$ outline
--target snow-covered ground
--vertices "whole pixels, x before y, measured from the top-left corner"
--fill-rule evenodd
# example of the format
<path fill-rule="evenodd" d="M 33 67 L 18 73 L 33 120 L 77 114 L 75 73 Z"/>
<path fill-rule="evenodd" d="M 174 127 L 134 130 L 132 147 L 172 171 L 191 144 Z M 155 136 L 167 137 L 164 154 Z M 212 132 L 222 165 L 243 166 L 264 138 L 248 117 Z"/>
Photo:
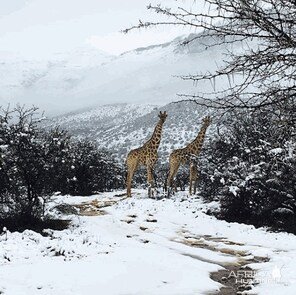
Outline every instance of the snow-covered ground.
<path fill-rule="evenodd" d="M 110 201 L 113 205 L 101 209 L 98 214 L 64 216 L 73 220 L 69 229 L 61 231 L 47 230 L 47 238 L 29 230 L 22 233 L 3 233 L 0 237 L 0 294 L 11 295 L 58 294 L 171 294 L 208 294 L 219 290 L 221 284 L 210 279 L 210 273 L 218 271 L 226 265 L 234 265 L 242 261 L 251 261 L 255 257 L 269 258 L 269 262 L 251 263 L 251 269 L 256 270 L 255 277 L 260 283 L 247 292 L 251 294 L 296 294 L 296 235 L 284 233 L 271 233 L 263 229 L 256 229 L 252 226 L 225 222 L 204 214 L 208 208 L 217 204 L 205 204 L 197 197 L 190 197 L 182 191 L 169 199 L 156 200 L 148 199 L 145 190 L 133 190 L 133 197 L 128 199 L 114 195 L 121 192 L 101 194 L 89 197 L 55 197 L 51 206 L 62 203 L 75 204 L 94 201 Z"/>

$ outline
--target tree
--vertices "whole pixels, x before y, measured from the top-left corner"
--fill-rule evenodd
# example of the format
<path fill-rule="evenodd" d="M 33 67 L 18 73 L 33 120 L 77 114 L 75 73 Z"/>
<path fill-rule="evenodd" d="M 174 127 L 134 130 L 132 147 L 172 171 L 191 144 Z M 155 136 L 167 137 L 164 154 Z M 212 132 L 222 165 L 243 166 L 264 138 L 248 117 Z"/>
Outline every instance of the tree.
<path fill-rule="evenodd" d="M 213 91 L 207 93 L 181 94 L 181 99 L 194 101 L 198 105 L 215 109 L 219 115 L 217 135 L 204 150 L 201 161 L 200 190 L 203 197 L 210 200 L 219 199 L 221 206 L 218 216 L 231 221 L 241 221 L 259 225 L 268 225 L 295 232 L 296 218 L 295 140 L 296 106 L 296 6 L 295 0 L 205 0 L 205 7 L 200 6 L 200 2 L 194 0 L 191 9 L 186 9 L 184 1 L 179 8 L 167 8 L 160 5 L 148 6 L 149 10 L 166 17 L 165 21 L 151 22 L 142 22 L 124 31 L 135 29 L 166 25 L 189 27 L 194 29 L 200 33 L 188 37 L 181 45 L 189 45 L 195 42 L 203 43 L 206 48 L 224 44 L 227 49 L 224 63 L 213 72 L 182 75 L 181 79 L 193 81 L 196 85 L 207 82 L 213 84 Z"/>
<path fill-rule="evenodd" d="M 235 113 L 229 114 L 220 122 L 220 133 L 209 142 L 210 148 L 206 150 L 201 159 L 201 186 L 200 191 L 202 196 L 209 201 L 215 199 L 220 201 L 221 206 L 217 216 L 230 221 L 237 221 L 262 226 L 271 226 L 277 229 L 283 229 L 296 233 L 296 226 L 296 142 L 284 136 L 282 130 L 277 124 L 270 124 L 273 120 L 274 114 L 266 109 L 251 115 L 246 111 L 244 117 L 238 117 Z M 287 129 L 287 133 L 292 132 Z M 286 126 L 289 130 L 291 127 Z"/>
<path fill-rule="evenodd" d="M 123 188 L 124 186 L 123 168 L 116 162 L 108 151 L 99 150 L 95 144 L 86 140 L 80 140 L 80 141 L 72 143 L 70 154 L 70 170 L 67 174 L 68 179 L 63 192 L 78 195 L 89 195 L 98 192 L 109 191 L 113 189 Z"/>
<path fill-rule="evenodd" d="M 185 99 L 194 100 L 197 104 L 214 108 L 227 110 L 238 109 L 255 109 L 267 107 L 273 105 L 272 111 L 279 112 L 283 109 L 286 113 L 290 113 L 289 122 L 296 122 L 295 114 L 296 86 L 296 1 L 290 0 L 205 0 L 206 8 L 200 9 L 199 1 L 194 1 L 191 11 L 181 6 L 177 9 L 167 8 L 160 5 L 155 6 L 149 5 L 147 9 L 167 17 L 166 21 L 154 22 L 146 22 L 140 21 L 138 25 L 125 30 L 124 33 L 136 28 L 146 28 L 163 25 L 171 25 L 188 27 L 198 30 L 202 29 L 201 33 L 187 40 L 182 44 L 189 44 L 194 41 L 204 42 L 205 38 L 211 37 L 212 41 L 206 46 L 215 46 L 221 44 L 228 44 L 243 43 L 245 50 L 235 53 L 231 48 L 223 66 L 212 73 L 204 73 L 181 76 L 185 80 L 191 80 L 195 83 L 209 80 L 214 84 L 219 79 L 228 78 L 229 84 L 225 89 L 215 89 L 210 93 L 184 94 L 180 96 Z"/>
<path fill-rule="evenodd" d="M 123 186 L 123 170 L 107 151 L 101 151 L 93 144 L 87 141 L 74 142 L 66 131 L 55 128 L 51 130 L 44 130 L 41 126 L 42 117 L 38 113 L 36 108 L 25 109 L 20 106 L 13 110 L 0 110 L 0 226 L 12 224 L 14 229 L 25 228 L 41 223 L 45 216 L 45 204 L 55 192 L 85 195 L 115 189 Z"/>
<path fill-rule="evenodd" d="M 56 130 L 53 132 L 45 132 L 39 127 L 42 118 L 38 113 L 36 108 L 26 109 L 22 107 L 18 107 L 12 111 L 6 110 L 2 110 L 0 117 L 0 132 L 1 136 L 0 145 L 1 156 L 0 171 L 1 180 L 0 187 L 1 202 L 0 211 L 0 218 L 14 218 L 16 221 L 21 220 L 25 223 L 30 223 L 44 215 L 44 208 L 45 202 L 49 200 L 49 196 L 54 192 L 53 180 L 58 160 L 62 161 L 63 158 L 67 152 L 68 138 L 66 133 Z"/>

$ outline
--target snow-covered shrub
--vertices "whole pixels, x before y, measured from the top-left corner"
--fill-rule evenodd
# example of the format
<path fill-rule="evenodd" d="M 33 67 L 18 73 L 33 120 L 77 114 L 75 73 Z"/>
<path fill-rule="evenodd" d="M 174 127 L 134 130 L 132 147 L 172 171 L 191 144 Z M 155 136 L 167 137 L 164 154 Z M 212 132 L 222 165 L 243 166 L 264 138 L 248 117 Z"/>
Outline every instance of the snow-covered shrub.
<path fill-rule="evenodd" d="M 166 183 L 169 170 L 169 164 L 167 163 L 160 163 L 158 162 L 155 167 L 154 171 L 155 179 L 155 186 L 160 190 L 164 190 Z"/>
<path fill-rule="evenodd" d="M 63 151 L 64 147 L 63 141 L 67 140 L 64 133 L 50 132 L 46 133 L 39 128 L 40 119 L 35 109 L 28 109 L 18 108 L 11 112 L 3 111 L 0 115 L 0 132 L 1 136 L 0 143 L 0 152 L 1 156 L 0 169 L 0 175 L 1 179 L 0 186 L 0 219 L 5 219 L 10 218 L 15 220 L 15 223 L 31 223 L 36 219 L 40 219 L 44 213 L 44 206 L 49 196 L 54 190 L 52 186 L 51 175 L 53 175 L 56 159 L 61 159 L 66 151 Z"/>
<path fill-rule="evenodd" d="M 13 223 L 15 228 L 25 228 L 43 219 L 45 204 L 53 193 L 58 192 L 84 195 L 123 187 L 123 170 L 106 151 L 99 151 L 95 145 L 87 141 L 73 142 L 67 132 L 57 128 L 47 131 L 41 128 L 41 120 L 35 108 L 29 109 L 17 108 L 12 111 L 0 111 L 0 227 L 4 221 Z"/>
<path fill-rule="evenodd" d="M 64 193 L 79 195 L 88 195 L 101 191 L 109 191 L 113 189 L 124 188 L 124 168 L 116 162 L 108 151 L 100 150 L 98 148 L 95 144 L 85 140 L 82 141 L 73 142 L 70 149 L 70 169 L 66 175 L 66 182 L 60 190 Z"/>
<path fill-rule="evenodd" d="M 285 120 L 282 116 L 279 122 L 278 117 L 269 110 L 242 114 L 241 116 L 233 114 L 226 118 L 219 127 L 218 135 L 212 139 L 201 158 L 201 177 L 200 184 L 202 197 L 209 200 L 219 199 L 221 203 L 221 210 L 219 216 L 229 221 L 245 222 L 260 226 L 264 225 L 296 232 L 296 165 L 295 156 L 296 152 L 295 134 L 295 129 L 294 125 L 282 124 Z"/>
<path fill-rule="evenodd" d="M 180 188 L 181 191 L 185 191 L 186 185 L 188 184 L 189 180 L 189 168 L 190 167 L 181 165 L 179 168 L 175 178 L 175 184 L 176 188 Z"/>
<path fill-rule="evenodd" d="M 136 170 L 134 174 L 132 183 L 133 187 L 143 188 L 147 188 L 148 187 L 147 178 L 147 168 L 144 166 L 139 166 L 137 170 Z M 127 173 L 126 174 L 127 176 Z"/>

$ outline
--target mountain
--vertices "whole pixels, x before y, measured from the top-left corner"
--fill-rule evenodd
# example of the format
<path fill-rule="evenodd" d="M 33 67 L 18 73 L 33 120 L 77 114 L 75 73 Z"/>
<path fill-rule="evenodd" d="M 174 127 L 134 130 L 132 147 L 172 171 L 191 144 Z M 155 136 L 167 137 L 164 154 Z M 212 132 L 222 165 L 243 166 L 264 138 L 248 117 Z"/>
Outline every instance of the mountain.
<path fill-rule="evenodd" d="M 24 60 L 19 57 L 9 58 L 0 52 L 0 105 L 7 103 L 35 104 L 50 115 L 63 113 L 87 107 L 125 102 L 137 104 L 146 103 L 157 105 L 163 105 L 176 100 L 176 93 L 193 93 L 203 91 L 213 91 L 213 84 L 205 82 L 196 87 L 192 81 L 183 81 L 177 76 L 210 71 L 223 62 L 228 44 L 211 47 L 207 46 L 213 43 L 213 37 L 205 37 L 186 46 L 180 46 L 180 42 L 184 41 L 194 36 L 181 37 L 167 43 L 133 50 L 117 56 L 111 56 L 94 49 L 87 47 L 76 49 L 71 52 L 57 54 L 47 61 L 29 60 Z"/>
<path fill-rule="evenodd" d="M 92 48 L 84 47 L 75 49 L 71 52 L 57 53 L 48 60 L 27 60 L 15 55 L 8 55 L 0 51 L 0 106 L 7 103 L 14 104 L 18 103 L 20 104 L 35 105 L 46 111 L 50 114 L 65 112 L 82 107 L 81 102 L 70 99 L 70 94 L 93 68 L 98 68 L 103 63 L 111 59 L 111 56 Z"/>
<path fill-rule="evenodd" d="M 201 83 L 197 86 L 190 80 L 181 80 L 178 75 L 194 74 L 211 71 L 226 60 L 225 54 L 230 45 L 237 52 L 244 49 L 240 45 L 227 43 L 211 47 L 216 39 L 210 36 L 198 39 L 185 46 L 179 44 L 197 35 L 184 36 L 167 43 L 133 50 L 117 56 L 111 56 L 94 49 L 84 48 L 71 52 L 56 55 L 53 60 L 45 62 L 27 62 L 26 71 L 21 70 L 25 62 L 13 57 L 0 64 L 0 103 L 7 92 L 13 94 L 10 100 L 24 102 L 33 101 L 42 106 L 47 107 L 47 114 L 58 113 L 63 113 L 67 110 L 73 111 L 65 115 L 55 116 L 47 125 L 59 125 L 63 128 L 68 129 L 77 138 L 89 138 L 96 141 L 100 147 L 110 149 L 118 158 L 123 159 L 129 150 L 140 145 L 151 136 L 154 127 L 158 119 L 157 115 L 160 110 L 166 110 L 169 115 L 164 127 L 162 142 L 160 148 L 161 158 L 164 160 L 172 149 L 183 146 L 194 138 L 199 130 L 202 117 L 207 114 L 207 110 L 197 106 L 194 102 L 178 103 L 170 103 L 176 99 L 176 93 L 213 92 L 213 86 L 209 81 Z M 215 88 L 223 88 L 228 81 L 223 79 L 215 82 Z M 211 127 L 210 132 L 215 128 Z"/>
<path fill-rule="evenodd" d="M 152 135 L 155 126 L 158 121 L 158 115 L 159 111 L 167 111 L 168 117 L 163 127 L 162 141 L 159 150 L 161 161 L 166 161 L 169 153 L 173 149 L 181 147 L 193 140 L 197 134 L 200 128 L 202 118 L 207 114 L 206 110 L 198 106 L 193 102 L 184 102 L 180 103 L 171 103 L 161 107 L 157 107 L 153 105 L 135 104 L 113 104 L 101 106 L 94 109 L 85 110 L 57 117 L 50 121 L 50 125 L 58 125 L 62 128 L 69 130 L 72 135 L 77 138 L 87 138 L 96 141 L 101 148 L 105 148 L 111 151 L 118 159 L 123 160 L 130 149 L 140 146 Z M 214 130 L 213 125 L 209 131 L 210 135 Z"/>

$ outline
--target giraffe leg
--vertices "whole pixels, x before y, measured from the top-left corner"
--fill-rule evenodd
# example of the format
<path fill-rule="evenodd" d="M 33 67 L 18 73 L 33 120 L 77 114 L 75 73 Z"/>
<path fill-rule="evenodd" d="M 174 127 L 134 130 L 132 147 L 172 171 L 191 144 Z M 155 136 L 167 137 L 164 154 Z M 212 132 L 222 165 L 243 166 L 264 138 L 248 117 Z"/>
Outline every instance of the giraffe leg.
<path fill-rule="evenodd" d="M 147 165 L 147 181 L 149 185 L 148 194 L 149 199 L 150 198 L 152 193 L 152 196 L 154 192 L 152 191 L 154 188 L 154 183 L 153 170 L 152 165 Z"/>
<path fill-rule="evenodd" d="M 190 172 L 190 178 L 189 191 L 189 195 L 192 195 L 192 188 L 193 182 L 193 178 Z M 195 186 L 195 182 L 194 180 L 194 184 Z"/>
<path fill-rule="evenodd" d="M 170 191 L 171 191 L 174 178 L 177 173 L 178 169 L 180 164 L 177 162 L 172 162 L 170 163 L 170 167 L 169 174 L 167 180 L 167 188 L 168 196 L 170 195 Z"/>
<path fill-rule="evenodd" d="M 131 185 L 133 176 L 137 168 L 137 161 L 133 160 L 135 161 L 128 161 L 127 164 L 127 170 L 128 168 L 127 175 L 126 185 L 127 187 L 127 196 L 130 197 L 131 197 Z"/>
<path fill-rule="evenodd" d="M 193 188 L 193 194 L 196 195 L 197 182 L 195 178 Z"/>
<path fill-rule="evenodd" d="M 177 182 L 176 178 L 173 178 L 172 183 L 172 189 L 173 187 L 175 194 L 178 190 Z"/>
<path fill-rule="evenodd" d="M 198 173 L 195 178 L 194 185 L 194 196 L 196 193 L 197 187 Z"/>

